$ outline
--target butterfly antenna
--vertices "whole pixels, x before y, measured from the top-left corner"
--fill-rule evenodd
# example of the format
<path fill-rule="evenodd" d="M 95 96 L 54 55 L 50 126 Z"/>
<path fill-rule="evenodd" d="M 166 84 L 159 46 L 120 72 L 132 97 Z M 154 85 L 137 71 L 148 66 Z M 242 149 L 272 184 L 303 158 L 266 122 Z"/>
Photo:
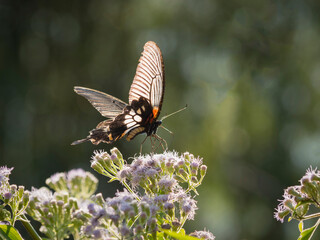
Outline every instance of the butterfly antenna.
<path fill-rule="evenodd" d="M 174 133 L 162 125 L 160 125 L 160 127 L 167 131 L 171 134 L 174 135 Z"/>
<path fill-rule="evenodd" d="M 163 117 L 161 120 L 162 121 L 168 117 L 169 117 L 184 110 L 187 108 L 187 105 L 181 109 L 178 110 L 174 112 Z"/>
<path fill-rule="evenodd" d="M 87 138 L 75 141 L 71 143 L 71 145 L 75 145 L 80 144 L 86 142 L 90 140 L 91 139 L 87 137 Z"/>

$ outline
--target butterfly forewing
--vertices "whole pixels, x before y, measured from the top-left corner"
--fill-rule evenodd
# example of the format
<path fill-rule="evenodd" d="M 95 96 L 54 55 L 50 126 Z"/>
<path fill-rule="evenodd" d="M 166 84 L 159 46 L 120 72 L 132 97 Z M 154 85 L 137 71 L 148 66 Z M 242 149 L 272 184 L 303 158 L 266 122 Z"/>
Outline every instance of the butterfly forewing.
<path fill-rule="evenodd" d="M 103 116 L 107 118 L 113 119 L 117 116 L 122 113 L 123 109 L 128 105 L 124 102 L 112 96 L 102 92 L 95 90 L 87 88 L 81 87 L 74 87 L 74 91 L 78 94 L 86 98 L 101 114 Z"/>
<path fill-rule="evenodd" d="M 147 99 L 150 103 L 152 107 L 156 107 L 159 113 L 161 109 L 164 93 L 165 82 L 164 75 L 164 67 L 162 55 L 160 50 L 156 43 L 149 41 L 145 45 L 137 67 L 136 74 L 130 89 L 129 96 L 129 103 L 130 105 L 134 99 L 138 101 L 140 97 Z"/>

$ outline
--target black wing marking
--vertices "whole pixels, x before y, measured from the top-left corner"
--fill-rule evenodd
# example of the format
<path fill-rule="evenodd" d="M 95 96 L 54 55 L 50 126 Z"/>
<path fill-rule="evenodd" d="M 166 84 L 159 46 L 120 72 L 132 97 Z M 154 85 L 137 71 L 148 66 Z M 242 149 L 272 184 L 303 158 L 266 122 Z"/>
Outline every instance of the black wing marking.
<path fill-rule="evenodd" d="M 107 118 L 113 119 L 117 116 L 123 112 L 123 110 L 127 105 L 126 103 L 112 96 L 102 92 L 95 90 L 83 87 L 80 87 L 76 86 L 75 88 L 74 86 L 74 91 L 78 94 L 84 97 L 99 111 L 101 115 Z"/>
<path fill-rule="evenodd" d="M 162 56 L 161 51 L 157 44 L 149 40 L 144 46 L 144 50 L 139 60 L 139 63 L 137 67 L 135 76 L 129 92 L 129 103 L 130 105 L 134 99 L 138 101 L 140 97 L 147 99 L 150 103 L 152 107 L 157 107 L 160 113 L 164 94 L 165 85 L 164 72 L 164 65 Z"/>

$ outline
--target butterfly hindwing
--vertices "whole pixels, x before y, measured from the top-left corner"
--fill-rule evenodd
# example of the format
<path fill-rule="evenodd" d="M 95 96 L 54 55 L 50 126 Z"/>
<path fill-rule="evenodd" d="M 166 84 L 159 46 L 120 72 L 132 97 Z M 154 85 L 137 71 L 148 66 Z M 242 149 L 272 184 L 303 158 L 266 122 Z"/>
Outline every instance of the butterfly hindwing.
<path fill-rule="evenodd" d="M 112 119 L 119 115 L 119 114 L 123 112 L 124 107 L 128 105 L 124 102 L 112 96 L 102 92 L 95 90 L 83 87 L 74 87 L 74 91 L 78 94 L 84 97 L 100 112 L 102 116 Z"/>
<path fill-rule="evenodd" d="M 110 133 L 112 133 L 112 138 L 117 139 L 122 137 L 127 134 L 127 140 L 129 141 L 133 139 L 137 135 L 145 132 L 149 129 L 150 121 L 153 116 L 152 112 L 152 108 L 147 99 L 140 97 L 139 101 L 133 100 L 130 106 L 127 106 L 124 110 L 124 112 L 116 117 L 113 122 L 109 125 Z"/>

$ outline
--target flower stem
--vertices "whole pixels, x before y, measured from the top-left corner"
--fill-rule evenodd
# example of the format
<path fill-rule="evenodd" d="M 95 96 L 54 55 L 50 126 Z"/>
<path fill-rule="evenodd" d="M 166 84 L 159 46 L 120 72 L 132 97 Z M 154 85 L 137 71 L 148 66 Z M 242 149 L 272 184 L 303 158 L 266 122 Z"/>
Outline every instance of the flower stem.
<path fill-rule="evenodd" d="M 140 199 L 130 187 L 125 181 L 121 181 L 122 183 L 127 189 L 130 193 L 134 195 L 137 200 L 140 201 Z"/>
<path fill-rule="evenodd" d="M 316 214 L 311 214 L 307 216 L 303 217 L 303 220 L 306 220 L 318 217 L 320 218 L 320 213 L 314 213 Z"/>
<path fill-rule="evenodd" d="M 21 216 L 20 214 L 21 222 L 32 238 L 34 240 L 42 240 L 38 234 L 30 223 L 30 222 L 24 214 L 22 214 Z"/>

